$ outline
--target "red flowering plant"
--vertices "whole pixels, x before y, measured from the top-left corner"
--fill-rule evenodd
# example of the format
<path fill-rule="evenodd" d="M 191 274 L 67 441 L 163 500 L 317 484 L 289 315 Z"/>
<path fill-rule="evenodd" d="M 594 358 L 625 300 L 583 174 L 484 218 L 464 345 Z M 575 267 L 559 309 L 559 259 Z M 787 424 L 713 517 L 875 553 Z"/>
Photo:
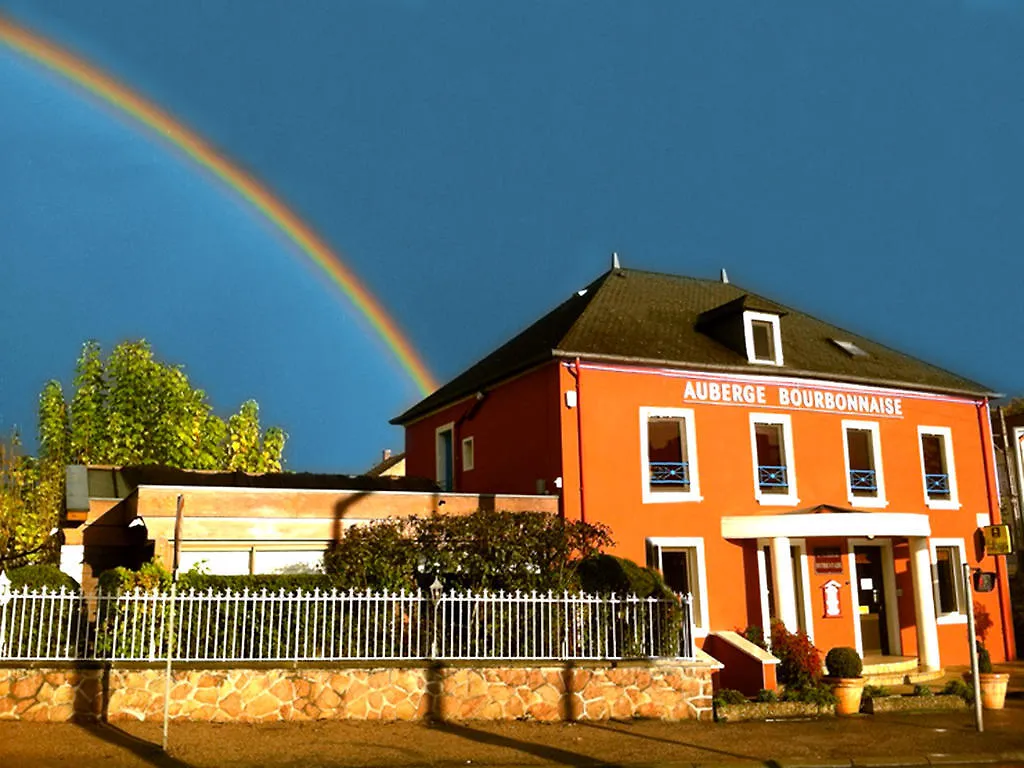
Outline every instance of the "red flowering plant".
<path fill-rule="evenodd" d="M 822 655 L 802 630 L 791 634 L 782 622 L 774 621 L 771 627 L 771 651 L 780 661 L 777 672 L 778 680 L 789 690 L 809 688 L 817 685 L 822 676 Z"/>

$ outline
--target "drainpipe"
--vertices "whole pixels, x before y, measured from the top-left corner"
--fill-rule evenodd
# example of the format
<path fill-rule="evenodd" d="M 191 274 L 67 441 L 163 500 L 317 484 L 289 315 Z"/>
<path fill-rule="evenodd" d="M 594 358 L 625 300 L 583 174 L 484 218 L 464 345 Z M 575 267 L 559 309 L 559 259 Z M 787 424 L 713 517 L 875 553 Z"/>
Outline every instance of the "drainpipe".
<path fill-rule="evenodd" d="M 991 470 L 989 464 L 989 452 L 995 448 L 990 429 L 988 398 L 984 398 L 976 404 L 982 449 L 982 455 L 985 474 L 985 484 L 991 524 L 1001 523 L 1000 511 L 993 497 Z M 1005 566 L 1000 556 L 994 556 L 1001 616 L 1003 628 L 1003 638 L 1005 658 L 1009 661 L 1015 659 L 1015 647 L 1014 630 L 1010 598 L 1008 591 L 1008 581 Z M 983 406 L 985 415 L 981 414 Z M 973 611 L 973 606 L 967 607 Z"/>
<path fill-rule="evenodd" d="M 567 367 L 575 382 L 576 404 L 577 436 L 579 505 L 580 509 L 580 521 L 586 523 L 583 466 L 583 451 L 581 405 L 581 390 L 580 379 L 581 375 L 580 358 L 576 357 L 571 367 Z"/>

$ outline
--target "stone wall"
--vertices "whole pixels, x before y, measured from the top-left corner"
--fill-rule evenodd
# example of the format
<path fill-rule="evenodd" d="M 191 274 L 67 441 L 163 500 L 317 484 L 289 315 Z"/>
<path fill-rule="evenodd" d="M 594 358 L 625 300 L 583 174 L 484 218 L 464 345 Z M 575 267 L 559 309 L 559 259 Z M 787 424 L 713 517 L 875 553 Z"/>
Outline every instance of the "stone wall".
<path fill-rule="evenodd" d="M 428 717 L 454 721 L 532 719 L 544 721 L 650 718 L 668 720 L 711 719 L 712 665 L 697 663 L 664 665 L 493 667 L 413 667 L 313 669 L 175 669 L 169 711 L 173 719 L 221 722 L 301 721 L 324 719 L 413 720 Z M 165 677 L 162 669 L 98 668 L 0 668 L 0 719 L 59 721 L 105 717 L 110 720 L 160 720 L 163 715 Z"/>

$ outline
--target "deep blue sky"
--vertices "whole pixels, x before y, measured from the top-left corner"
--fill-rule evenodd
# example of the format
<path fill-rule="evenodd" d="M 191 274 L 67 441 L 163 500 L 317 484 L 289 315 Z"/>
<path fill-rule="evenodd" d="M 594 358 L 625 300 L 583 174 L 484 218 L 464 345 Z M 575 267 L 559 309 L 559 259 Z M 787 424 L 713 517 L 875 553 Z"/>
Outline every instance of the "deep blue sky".
<path fill-rule="evenodd" d="M 1024 360 L 1014 343 L 1024 320 L 1024 4 L 1007 0 L 867 2 L 583 2 L 491 2 L 195 0 L 0 0 L 0 11 L 82 55 L 175 115 L 256 175 L 326 238 L 396 318 L 439 379 L 449 378 L 604 270 L 614 249 L 625 266 L 710 277 L 726 266 L 733 281 L 1003 390 L 1024 393 Z M 0 427 L 34 433 L 36 394 L 49 377 L 69 381 L 81 341 L 146 337 L 162 358 L 182 364 L 224 414 L 250 396 L 261 402 L 263 419 L 289 431 L 288 469 L 361 472 L 403 437 L 386 422 L 418 398 L 414 387 L 341 294 L 231 192 L 118 114 L 0 45 Z"/>

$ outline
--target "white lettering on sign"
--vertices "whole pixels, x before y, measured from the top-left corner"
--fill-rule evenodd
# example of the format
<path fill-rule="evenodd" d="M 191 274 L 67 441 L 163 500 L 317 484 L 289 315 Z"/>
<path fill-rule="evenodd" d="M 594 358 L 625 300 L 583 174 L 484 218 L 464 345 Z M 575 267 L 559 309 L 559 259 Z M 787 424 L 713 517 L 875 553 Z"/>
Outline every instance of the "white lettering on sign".
<path fill-rule="evenodd" d="M 903 398 L 884 396 L 858 394 L 803 387 L 790 387 L 686 380 L 683 397 L 684 401 L 695 402 L 764 405 L 792 409 L 801 409 L 884 416 L 903 418 Z"/>

